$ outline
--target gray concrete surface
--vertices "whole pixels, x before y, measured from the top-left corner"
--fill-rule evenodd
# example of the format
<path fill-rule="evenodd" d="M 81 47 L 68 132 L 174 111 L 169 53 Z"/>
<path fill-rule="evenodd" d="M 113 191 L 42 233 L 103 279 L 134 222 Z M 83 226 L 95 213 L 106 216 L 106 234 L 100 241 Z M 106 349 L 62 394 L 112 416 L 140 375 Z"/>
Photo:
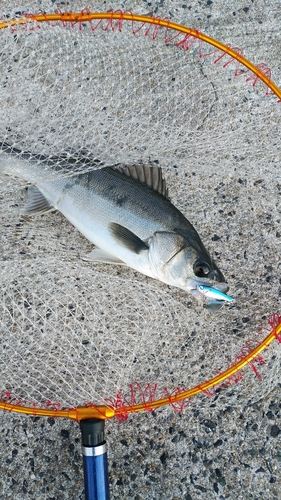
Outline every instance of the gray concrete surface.
<path fill-rule="evenodd" d="M 234 406 L 230 405 L 218 412 L 215 407 L 188 409 L 181 415 L 172 412 L 159 417 L 155 414 L 140 414 L 131 416 L 128 421 L 120 424 L 115 420 L 107 422 L 106 432 L 109 449 L 109 470 L 112 499 L 131 500 L 277 500 L 281 499 L 281 415 L 280 380 L 272 380 L 272 390 L 261 399 L 254 402 L 244 398 Z M 0 413 L 0 498 L 19 500 L 27 499 L 58 500 L 83 499 L 83 480 L 80 435 L 79 427 L 75 422 L 49 418 L 28 417 L 7 413 Z M 174 20 L 197 28 L 221 41 L 245 48 L 247 58 L 265 62 L 272 68 L 274 82 L 281 84 L 280 44 L 281 40 L 281 6 L 278 0 L 190 1 L 166 0 L 146 2 L 132 0 L 127 2 L 88 2 L 87 6 L 94 10 L 105 10 L 110 7 L 133 10 L 133 12 L 169 16 Z M 280 174 L 262 173 L 259 168 L 254 176 L 248 171 L 243 176 L 237 172 L 237 178 L 249 179 L 248 192 L 252 197 L 252 204 L 260 207 L 264 215 L 263 204 L 269 207 L 268 212 L 277 216 L 270 221 L 274 230 L 270 245 L 269 257 L 275 255 L 275 262 L 262 262 L 259 277 L 259 286 L 267 290 L 270 312 L 280 311 L 280 267 L 279 263 L 280 245 Z M 246 241 L 231 243 L 231 227 L 237 232 L 237 222 L 229 225 L 230 248 L 226 250 L 226 238 L 220 243 L 219 252 L 226 252 L 224 256 L 234 270 L 241 265 L 241 258 L 234 261 L 233 248 L 243 255 Z M 80 2 L 43 2 L 38 1 L 38 9 L 52 10 L 57 6 L 68 10 L 86 6 Z M 219 232 L 213 211 L 204 226 L 205 235 Z M 253 179 L 263 179 L 265 189 L 251 187 Z M 21 4 L 14 2 L 17 10 L 28 10 L 28 2 Z M 276 143 L 275 160 L 280 163 L 280 144 Z M 225 189 L 228 195 L 233 189 L 230 182 Z M 251 248 L 252 256 L 261 251 L 257 245 L 256 250 Z M 210 187 L 210 193 L 216 185 L 217 177 Z M 271 295 L 271 284 L 277 293 Z M 265 270 L 264 264 L 274 267 Z"/>

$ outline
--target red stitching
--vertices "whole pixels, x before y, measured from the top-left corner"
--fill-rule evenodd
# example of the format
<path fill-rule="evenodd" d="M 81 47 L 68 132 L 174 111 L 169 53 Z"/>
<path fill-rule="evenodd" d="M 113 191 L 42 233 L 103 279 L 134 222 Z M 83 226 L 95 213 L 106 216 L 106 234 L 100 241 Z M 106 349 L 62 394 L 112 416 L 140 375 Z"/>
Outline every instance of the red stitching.
<path fill-rule="evenodd" d="M 227 378 L 223 383 L 219 384 L 218 384 L 217 388 L 224 388 L 229 387 L 232 383 L 236 384 L 240 382 L 243 378 L 243 376 L 241 372 L 241 370 L 239 370 L 232 375 Z M 219 374 L 222 373 L 218 371 L 217 373 Z"/>
<path fill-rule="evenodd" d="M 162 19 L 159 17 L 154 17 L 154 21 L 158 21 L 158 25 L 157 23 L 152 23 L 154 24 L 147 23 L 148 25 L 148 27 L 144 34 L 146 36 L 148 36 L 150 32 L 152 32 L 151 37 L 152 40 L 155 40 L 160 32 L 161 26 L 159 23 L 159 21 Z"/>
<path fill-rule="evenodd" d="M 40 404 L 40 407 L 44 406 L 43 407 L 47 409 L 55 409 L 53 410 L 58 411 L 62 409 L 61 403 L 57 403 L 53 402 L 50 400 L 46 400 L 42 402 L 42 406 Z"/>
<path fill-rule="evenodd" d="M 223 64 L 223 68 L 227 67 L 230 63 L 234 61 L 238 67 L 241 64 L 240 61 L 239 61 L 232 56 L 230 56 L 229 60 L 225 63 Z M 234 46 L 229 45 L 229 47 L 241 56 L 243 57 L 244 55 L 244 51 L 241 49 L 237 47 L 232 47 Z"/>
<path fill-rule="evenodd" d="M 216 393 L 217 387 L 215 386 L 213 387 L 212 387 L 208 389 L 202 390 L 202 393 L 209 397 L 214 397 Z"/>
<path fill-rule="evenodd" d="M 175 44 L 176 47 L 179 47 L 185 50 L 189 50 L 197 41 L 197 39 L 193 36 L 190 34 L 186 34 L 183 39 Z"/>
<path fill-rule="evenodd" d="M 110 10 L 106 12 L 110 12 L 113 14 L 120 14 L 120 18 L 118 19 L 114 19 L 113 16 L 109 19 L 104 29 L 102 30 L 107 31 L 110 27 L 112 31 L 115 31 L 116 26 L 117 27 L 119 32 L 122 32 L 122 28 L 124 17 L 124 12 L 120 10 L 114 11 L 111 8 Z"/>
<path fill-rule="evenodd" d="M 273 313 L 268 320 L 268 324 L 269 324 L 271 328 L 276 328 L 281 322 L 281 315 L 277 314 L 279 313 Z"/>
<path fill-rule="evenodd" d="M 121 413 L 120 411 L 116 414 L 117 418 L 120 423 L 123 421 L 128 419 L 128 407 L 130 406 L 122 394 L 119 390 L 114 398 L 105 398 L 105 403 L 108 403 L 114 410 L 121 410 Z M 125 403 L 125 401 L 127 403 L 127 407 Z"/>
<path fill-rule="evenodd" d="M 188 406 L 189 402 L 189 400 L 185 399 L 178 400 L 174 400 L 174 397 L 183 393 L 186 389 L 182 388 L 177 387 L 171 392 L 165 387 L 163 391 L 163 397 L 168 397 L 169 401 L 169 403 L 174 410 L 179 413 L 180 413 Z"/>
<path fill-rule="evenodd" d="M 154 24 L 144 22 L 141 24 L 137 23 L 138 28 L 135 28 L 136 21 L 132 12 L 119 10 L 113 11 L 112 9 L 106 12 L 111 12 L 112 16 L 107 20 L 106 25 L 101 28 L 105 31 L 111 30 L 122 32 L 124 18 L 124 14 L 128 14 L 131 16 L 132 34 L 134 35 L 143 30 L 145 36 L 151 36 L 152 41 L 156 39 L 162 27 L 160 24 L 161 18 L 154 17 Z M 221 53 L 213 62 L 216 64 L 225 57 L 228 53 L 216 48 L 204 53 L 202 49 L 202 40 L 190 34 L 186 34 L 182 39 L 174 45 L 187 51 L 198 42 L 199 54 L 200 58 L 218 53 Z M 64 20 L 66 15 L 71 17 L 72 12 L 63 12 L 59 9 L 55 10 L 60 16 L 60 20 L 51 22 L 47 19 L 47 15 L 43 12 L 41 13 L 45 18 L 47 23 L 51 26 L 57 26 L 60 22 L 64 28 L 69 25 L 74 28 L 78 23 L 78 27 L 81 31 L 84 22 L 88 22 L 93 31 L 103 24 L 104 20 L 100 19 L 94 25 L 93 20 L 85 21 L 79 20 L 79 16 L 73 14 L 73 20 L 68 21 Z M 251 74 L 246 78 L 246 82 L 252 82 L 253 87 L 261 80 L 258 76 L 247 69 L 243 70 L 241 62 L 230 55 L 229 58 L 221 67 L 226 68 L 230 63 L 235 62 L 236 66 L 234 72 L 234 76 L 239 76 Z M 168 38 L 170 27 L 165 25 L 164 43 L 170 43 L 177 39 L 183 33 L 179 32 Z M 268 83 L 271 79 L 271 69 L 266 66 L 265 63 L 261 63 L 256 66 L 268 77 Z M 24 25 L 24 29 L 32 31 L 36 28 L 40 29 L 41 26 L 39 22 L 35 26 L 28 23 Z M 229 44 L 227 46 L 235 51 L 243 57 L 244 51 L 238 47 L 234 47 Z M 274 92 L 267 86 L 265 95 L 274 95 Z M 24 16 L 35 21 L 35 14 L 24 14 Z M 89 13 L 89 8 L 81 10 L 81 15 Z M 15 32 L 17 28 L 16 26 L 11 26 L 10 31 Z M 113 14 L 118 14 L 121 16 L 117 19 L 114 19 Z M 169 24 L 169 19 L 165 19 Z M 281 99 L 276 100 L 280 103 Z M 199 34 L 201 32 L 194 30 Z"/>

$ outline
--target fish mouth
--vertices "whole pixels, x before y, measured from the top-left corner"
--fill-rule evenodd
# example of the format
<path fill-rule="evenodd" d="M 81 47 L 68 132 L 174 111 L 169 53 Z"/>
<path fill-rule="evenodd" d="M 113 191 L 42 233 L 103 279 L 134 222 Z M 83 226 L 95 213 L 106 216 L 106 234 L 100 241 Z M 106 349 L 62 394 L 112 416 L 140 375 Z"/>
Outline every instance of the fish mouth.
<path fill-rule="evenodd" d="M 197 290 L 197 286 L 203 285 L 210 286 L 219 291 L 225 293 L 229 290 L 229 287 L 227 283 L 226 282 L 220 283 L 211 281 L 211 280 L 207 282 L 206 281 L 194 280 L 190 280 L 189 283 L 191 292 L 193 290 Z"/>
<path fill-rule="evenodd" d="M 213 287 L 213 288 L 217 289 L 217 290 L 222 292 L 225 293 L 229 290 L 229 287 L 227 283 L 215 283 Z"/>
<path fill-rule="evenodd" d="M 211 280 L 213 280 L 212 287 L 224 293 L 225 293 L 229 290 L 229 286 L 228 285 L 225 281 L 225 279 L 223 275 L 218 269 L 214 269 L 209 275 L 208 278 Z"/>

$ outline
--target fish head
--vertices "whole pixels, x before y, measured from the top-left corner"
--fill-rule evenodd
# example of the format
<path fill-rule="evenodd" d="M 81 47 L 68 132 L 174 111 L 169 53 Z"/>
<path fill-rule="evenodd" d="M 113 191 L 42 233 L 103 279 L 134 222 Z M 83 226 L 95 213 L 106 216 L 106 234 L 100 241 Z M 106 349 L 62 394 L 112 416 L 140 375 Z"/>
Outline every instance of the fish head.
<path fill-rule="evenodd" d="M 204 285 L 211 286 L 223 292 L 227 292 L 229 288 L 223 275 L 211 258 L 204 247 L 199 237 L 197 241 L 193 240 L 175 232 L 166 232 L 155 232 L 152 237 L 148 240 L 150 266 L 156 278 L 169 284 L 183 289 L 192 293 L 198 300 L 202 300 L 202 295 L 197 289 L 197 285 Z"/>

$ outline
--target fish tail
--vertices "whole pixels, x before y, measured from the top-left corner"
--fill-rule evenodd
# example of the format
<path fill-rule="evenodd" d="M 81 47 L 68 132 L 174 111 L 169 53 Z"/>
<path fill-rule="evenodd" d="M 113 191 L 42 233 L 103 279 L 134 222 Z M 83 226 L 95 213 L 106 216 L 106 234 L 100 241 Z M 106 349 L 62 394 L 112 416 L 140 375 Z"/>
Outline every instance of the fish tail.
<path fill-rule="evenodd" d="M 1 176 L 5 174 L 9 175 L 13 175 L 13 163 L 14 163 L 11 158 L 10 158 L 3 152 L 1 152 L 0 155 L 0 174 Z"/>
<path fill-rule="evenodd" d="M 4 150 L 0 151 L 0 176 L 7 175 L 20 178 L 24 180 L 28 181 L 32 183 L 38 178 L 38 172 L 35 166 L 36 165 L 32 165 L 27 161 L 19 156 L 12 154 L 10 154 Z"/>

